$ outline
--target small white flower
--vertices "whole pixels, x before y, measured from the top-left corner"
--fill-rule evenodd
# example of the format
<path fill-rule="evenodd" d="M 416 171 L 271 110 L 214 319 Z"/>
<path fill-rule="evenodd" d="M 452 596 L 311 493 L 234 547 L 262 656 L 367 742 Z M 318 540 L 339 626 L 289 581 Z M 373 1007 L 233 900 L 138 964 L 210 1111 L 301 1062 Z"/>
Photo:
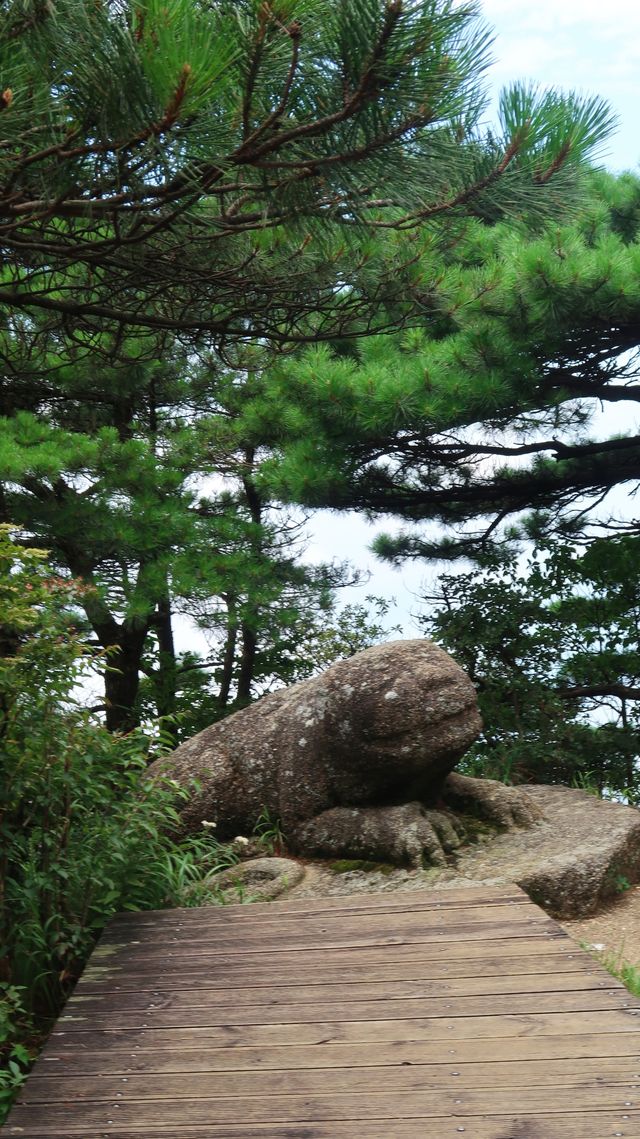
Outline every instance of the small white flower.
<path fill-rule="evenodd" d="M 210 828 L 215 828 L 217 824 L 214 822 L 208 821 L 203 819 L 201 824 L 203 827 Z"/>
<path fill-rule="evenodd" d="M 245 846 L 249 845 L 249 839 L 243 836 L 236 836 L 233 841 L 237 845 Z"/>

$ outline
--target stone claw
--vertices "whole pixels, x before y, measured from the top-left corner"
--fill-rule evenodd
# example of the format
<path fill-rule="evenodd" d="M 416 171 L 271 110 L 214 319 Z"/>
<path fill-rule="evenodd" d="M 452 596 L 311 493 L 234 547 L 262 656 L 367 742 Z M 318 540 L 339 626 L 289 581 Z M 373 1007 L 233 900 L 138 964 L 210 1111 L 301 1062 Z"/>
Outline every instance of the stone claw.
<path fill-rule="evenodd" d="M 440 866 L 447 865 L 447 855 L 462 845 L 466 836 L 463 824 L 446 811 L 426 808 L 418 801 L 387 807 L 331 808 L 296 829 L 292 844 L 298 852 L 307 856 L 334 859 L 346 857 L 403 864 L 418 868 L 426 864 Z"/>
<path fill-rule="evenodd" d="M 523 788 L 506 785 L 491 779 L 479 779 L 452 772 L 447 777 L 442 787 L 442 797 L 445 803 L 454 810 L 459 810 L 473 814 L 490 823 L 503 829 L 510 829 L 514 827 L 529 827 L 543 818 L 542 813 L 533 799 Z"/>

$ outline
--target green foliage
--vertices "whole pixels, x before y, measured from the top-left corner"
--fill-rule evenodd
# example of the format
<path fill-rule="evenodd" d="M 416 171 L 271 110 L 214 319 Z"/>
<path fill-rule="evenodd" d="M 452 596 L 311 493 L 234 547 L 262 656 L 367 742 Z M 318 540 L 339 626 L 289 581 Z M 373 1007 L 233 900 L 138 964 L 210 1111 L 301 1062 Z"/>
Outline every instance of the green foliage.
<path fill-rule="evenodd" d="M 173 787 L 151 786 L 145 776 L 148 746 L 142 737 L 112 738 L 73 703 L 73 686 L 82 679 L 86 657 L 80 638 L 69 629 L 63 606 L 77 599 L 67 585 L 52 584 L 31 552 L 12 548 L 5 534 L 2 561 L 9 587 L 23 612 L 19 618 L 6 609 L 5 642 L 13 632 L 16 638 L 12 653 L 0 659 L 1 724 L 0 733 L 2 854 L 0 858 L 2 893 L 0 912 L 0 955 L 7 980 L 28 990 L 31 1011 L 42 1011 L 47 1001 L 57 1002 L 97 933 L 114 910 L 163 903 L 167 883 L 158 866 L 168 843 L 163 831 L 175 821 Z"/>
<path fill-rule="evenodd" d="M 388 626 L 385 621 L 391 609 L 391 602 L 373 595 L 366 595 L 364 602 L 339 605 L 335 592 L 324 597 L 321 604 L 314 608 L 300 604 L 298 608 L 290 611 L 288 624 L 274 641 L 270 654 L 270 670 L 276 685 L 296 683 L 319 673 L 337 661 L 351 656 L 387 639 L 394 633 L 400 633 L 400 626 Z"/>
<path fill-rule="evenodd" d="M 165 849 L 159 861 L 158 872 L 165 894 L 163 905 L 168 905 L 192 908 L 208 904 L 221 904 L 218 891 L 208 881 L 209 877 L 235 864 L 238 858 L 231 845 L 219 843 L 209 835 L 203 836 L 193 836 Z"/>
<path fill-rule="evenodd" d="M 609 971 L 619 978 L 628 990 L 636 997 L 640 997 L 640 969 L 627 963 L 624 963 L 614 968 L 604 962 Z"/>
<path fill-rule="evenodd" d="M 640 179 L 594 174 L 581 209 L 562 223 L 537 232 L 502 223 L 488 227 L 475 218 L 450 227 L 445 238 L 416 251 L 415 274 L 427 306 L 419 328 L 358 341 L 345 350 L 344 342 L 310 347 L 299 359 L 280 360 L 244 411 L 249 427 L 271 431 L 275 450 L 263 470 L 270 487 L 281 496 L 311 505 L 366 511 L 370 517 L 396 514 L 407 523 L 402 532 L 375 540 L 375 552 L 388 559 L 471 556 L 503 538 L 510 525 L 532 538 L 585 531 L 590 515 L 610 490 L 640 477 L 640 440 L 632 412 L 622 420 L 619 434 L 602 433 L 589 420 L 604 407 L 638 403 L 637 354 L 640 313 Z M 620 495 L 600 512 L 623 516 Z M 276 408 L 288 404 L 288 418 L 276 416 Z"/>
<path fill-rule="evenodd" d="M 25 1045 L 24 1040 L 34 1037 L 32 1023 L 23 1005 L 23 989 L 0 981 L 0 1123 L 3 1121 L 15 1096 L 23 1084 L 29 1067 L 34 1057 L 35 1051 Z"/>
<path fill-rule="evenodd" d="M 75 356 L 50 333 L 42 333 L 38 350 L 25 351 L 23 339 L 7 332 L 2 344 L 15 372 L 5 416 L 0 419 L 0 467 L 4 510 L 39 545 L 46 545 L 61 572 L 81 580 L 86 587 L 79 598 L 95 639 L 102 648 L 106 722 L 111 729 L 125 732 L 141 720 L 161 718 L 176 738 L 204 727 L 273 682 L 287 683 L 299 678 L 301 638 L 324 625 L 333 604 L 333 590 L 347 577 L 344 566 L 307 566 L 300 557 L 300 523 L 278 509 L 257 484 L 266 449 L 257 450 L 237 420 L 246 392 L 260 386 L 260 375 L 230 375 L 212 360 L 189 359 L 177 344 L 165 344 L 168 358 L 157 362 L 142 341 L 133 337 L 121 340 L 118 361 L 111 359 L 112 340 L 106 336 Z M 211 649 L 204 658 L 176 653 L 173 632 L 176 611 L 195 621 Z"/>
<path fill-rule="evenodd" d="M 533 555 L 526 566 L 514 556 L 491 559 L 472 573 L 442 576 L 437 597 L 438 612 L 423 619 L 428 632 L 453 653 L 477 685 L 484 726 L 483 738 L 467 759 L 469 772 L 515 781 L 563 782 L 591 786 L 634 802 L 640 801 L 639 738 L 640 660 L 637 637 L 640 620 L 640 584 L 637 536 L 597 540 L 586 549 L 558 543 Z"/>
<path fill-rule="evenodd" d="M 267 808 L 263 807 L 256 821 L 253 834 L 269 856 L 280 856 L 286 849 L 286 839 L 282 829 L 280 819 L 273 817 Z"/>
<path fill-rule="evenodd" d="M 394 231 L 470 211 L 492 222 L 503 215 L 554 216 L 580 193 L 580 167 L 612 128 L 612 116 L 602 101 L 515 86 L 503 95 L 500 130 L 488 138 L 481 127 L 485 98 L 482 84 L 491 38 L 474 3 L 298 0 L 195 3 L 190 0 L 124 0 L 117 5 L 71 0 L 51 5 L 40 0 L 8 0 L 0 15 L 2 217 L 0 240 L 6 252 L 0 297 L 11 309 L 75 319 L 92 336 L 98 328 L 130 326 L 208 334 L 226 348 L 251 336 L 309 340 L 401 323 L 416 306 L 411 295 L 412 249 L 399 247 Z M 376 259 L 361 257 L 362 238 L 379 232 Z"/>
<path fill-rule="evenodd" d="M 147 778 L 149 743 L 140 733 L 116 738 L 95 723 L 76 701 L 77 686 L 85 679 L 92 660 L 71 621 L 83 588 L 52 575 L 42 551 L 16 546 L 7 526 L 0 530 L 0 982 L 0 1048 L 5 1065 L 2 1088 L 5 1099 L 19 1086 L 29 1053 L 22 1042 L 33 1038 L 57 1011 L 103 926 L 115 911 L 190 903 L 190 892 L 204 874 L 234 860 L 230 852 L 206 836 L 177 846 L 170 837 L 177 824 L 177 786 Z M 156 752 L 163 746 L 160 738 L 152 743 Z"/>
<path fill-rule="evenodd" d="M 94 638 L 105 653 L 105 716 L 112 731 L 127 731 L 148 715 L 173 725 L 180 702 L 189 709 L 183 733 L 242 705 L 268 684 L 298 679 L 305 667 L 295 641 L 307 640 L 306 655 L 325 662 L 343 650 L 313 628 L 344 575 L 332 567 L 304 567 L 294 550 L 292 519 L 277 511 L 277 498 L 343 499 L 364 456 L 353 422 L 361 423 L 365 450 L 425 413 L 436 426 L 464 404 L 454 351 L 443 359 L 441 390 L 424 404 L 424 334 L 414 329 L 402 340 L 400 369 L 381 335 L 370 353 L 352 338 L 403 326 L 420 310 L 441 338 L 457 324 L 453 313 L 487 286 L 462 281 L 455 248 L 478 269 L 478 247 L 504 215 L 539 220 L 582 194 L 580 167 L 609 126 L 607 109 L 592 101 L 514 88 L 502 99 L 503 138 L 480 136 L 481 76 L 489 39 L 475 7 L 436 2 L 332 4 L 317 0 L 196 7 L 186 1 L 97 7 L 90 0 L 66 0 L 62 8 L 15 0 L 4 13 L 6 68 L 1 166 L 11 187 L 5 276 L 0 295 L 10 313 L 1 330 L 8 382 L 0 385 L 0 471 L 3 515 L 48 549 L 59 569 L 91 586 L 81 599 Z M 175 611 L 195 619 L 211 638 L 207 659 L 178 658 L 172 637 Z M 474 405 L 481 410 L 510 393 L 498 372 L 508 353 L 506 343 Z M 287 363 L 291 341 L 319 347 Z"/>
<path fill-rule="evenodd" d="M 609 973 L 617 979 L 636 997 L 640 997 L 640 968 L 626 961 L 624 957 L 624 947 L 616 954 L 598 954 L 600 962 Z M 592 949 L 591 945 L 583 948 Z"/>

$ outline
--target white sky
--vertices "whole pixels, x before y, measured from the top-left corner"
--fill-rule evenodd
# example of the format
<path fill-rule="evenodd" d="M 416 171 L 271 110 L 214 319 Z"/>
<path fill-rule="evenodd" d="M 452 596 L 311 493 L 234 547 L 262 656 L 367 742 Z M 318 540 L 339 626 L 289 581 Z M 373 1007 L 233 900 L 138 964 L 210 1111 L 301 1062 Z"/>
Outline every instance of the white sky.
<path fill-rule="evenodd" d="M 612 170 L 636 169 L 640 160 L 640 139 L 638 131 L 638 114 L 640 110 L 640 5 L 632 0 L 540 0 L 533 4 L 515 0 L 486 0 L 481 6 L 487 22 L 495 28 L 496 36 L 493 51 L 495 62 L 489 74 L 490 80 L 499 88 L 516 79 L 533 80 L 547 86 L 553 86 L 604 96 L 620 119 L 619 129 L 612 141 L 605 162 Z"/>
<path fill-rule="evenodd" d="M 602 154 L 602 163 L 613 170 L 637 169 L 640 161 L 640 2 L 631 0 L 539 0 L 534 4 L 520 0 L 484 0 L 483 13 L 497 35 L 493 47 L 494 64 L 487 77 L 497 90 L 515 80 L 529 80 L 549 86 L 605 97 L 619 118 L 619 128 Z M 397 571 L 377 561 L 366 549 L 378 531 L 393 530 L 392 524 L 376 523 L 370 526 L 360 517 L 325 513 L 316 517 L 307 556 L 311 560 L 349 559 L 353 564 L 372 573 L 370 582 L 359 590 L 343 591 L 344 601 L 362 601 L 366 592 L 395 599 L 397 607 L 388 623 L 402 622 L 407 637 L 418 632 L 410 614 L 420 608 L 417 600 L 425 577 L 434 578 L 435 569 L 409 563 Z M 628 420 L 621 429 L 629 428 Z"/>

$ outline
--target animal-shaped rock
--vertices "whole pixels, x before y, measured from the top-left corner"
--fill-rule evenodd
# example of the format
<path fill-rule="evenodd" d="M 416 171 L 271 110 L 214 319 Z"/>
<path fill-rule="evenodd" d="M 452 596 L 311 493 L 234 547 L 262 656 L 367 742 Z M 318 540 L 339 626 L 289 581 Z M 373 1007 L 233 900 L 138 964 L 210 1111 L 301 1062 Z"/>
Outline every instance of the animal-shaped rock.
<path fill-rule="evenodd" d="M 326 857 L 382 858 L 397 862 L 443 861 L 445 852 L 459 844 L 461 830 L 449 814 L 437 809 L 450 791 L 468 799 L 478 782 L 448 775 L 478 735 L 481 724 L 474 687 L 462 669 L 440 647 L 424 639 L 384 643 L 335 664 L 319 676 L 268 695 L 196 735 L 152 768 L 185 786 L 198 785 L 181 812 L 186 833 L 200 831 L 203 821 L 216 822 L 216 835 L 223 840 L 251 831 L 263 810 L 279 822 L 291 851 Z M 531 822 L 518 804 L 508 808 L 497 794 L 504 822 Z"/>

